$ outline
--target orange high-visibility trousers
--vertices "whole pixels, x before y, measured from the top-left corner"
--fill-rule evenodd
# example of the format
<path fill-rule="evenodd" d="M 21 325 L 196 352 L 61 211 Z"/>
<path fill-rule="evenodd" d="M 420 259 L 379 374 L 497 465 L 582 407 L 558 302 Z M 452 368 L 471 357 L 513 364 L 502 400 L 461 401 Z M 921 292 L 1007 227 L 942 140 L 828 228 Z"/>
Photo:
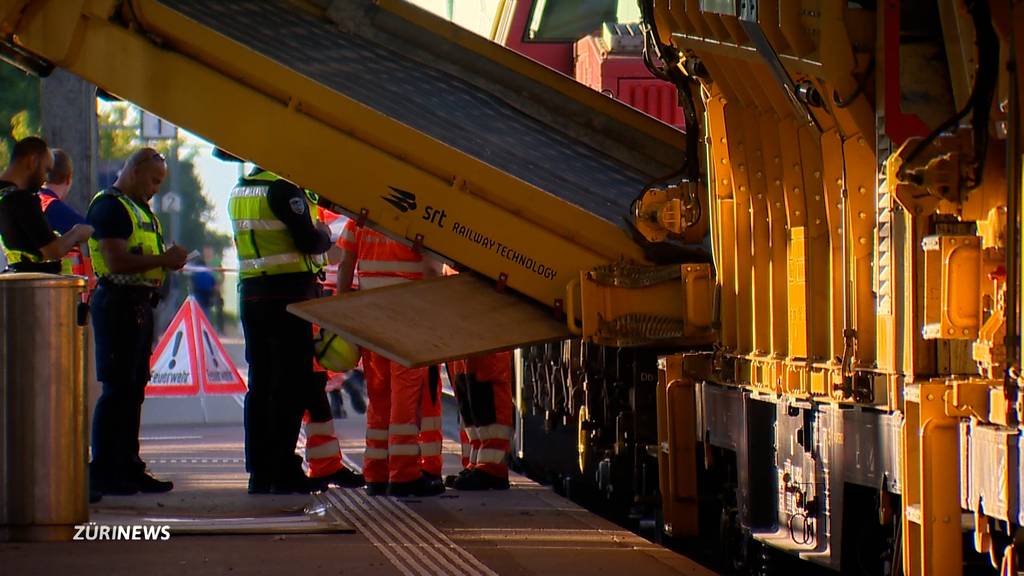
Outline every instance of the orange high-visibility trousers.
<path fill-rule="evenodd" d="M 340 445 L 334 429 L 333 419 L 325 388 L 328 375 L 319 369 L 314 360 L 314 376 L 318 383 L 308 389 L 303 418 L 303 429 L 305 437 L 305 453 L 308 477 L 315 478 L 329 476 L 344 467 Z"/>
<path fill-rule="evenodd" d="M 472 461 L 472 448 L 471 441 L 468 435 L 462 416 L 460 414 L 460 433 L 461 455 L 461 462 L 464 469 L 470 468 Z"/>
<path fill-rule="evenodd" d="M 332 419 L 321 421 L 313 421 L 308 410 L 303 417 L 303 426 L 305 438 L 305 456 L 308 468 L 307 475 L 312 478 L 319 478 L 329 476 L 340 470 L 344 467 L 339 442 L 336 436 Z"/>
<path fill-rule="evenodd" d="M 423 474 L 423 463 L 421 458 L 420 437 L 423 402 L 428 377 L 426 368 L 409 369 L 368 350 L 363 350 L 364 375 L 366 379 L 368 400 L 367 417 L 367 447 L 364 456 L 363 474 L 367 482 L 378 483 L 386 482 L 397 483 L 417 480 Z"/>
<path fill-rule="evenodd" d="M 504 478 L 508 477 L 507 458 L 511 448 L 513 407 L 511 385 L 511 352 L 503 352 L 451 362 L 456 394 L 465 431 L 463 452 L 464 462 L 468 461 L 468 468 L 481 470 L 492 475 Z M 465 446 L 468 439 L 469 451 Z"/>
<path fill-rule="evenodd" d="M 428 379 L 423 389 L 421 405 L 421 416 L 419 440 L 422 470 L 426 473 L 441 478 L 443 464 L 442 449 L 443 441 L 441 399 L 441 382 L 436 368 L 427 369 Z"/>

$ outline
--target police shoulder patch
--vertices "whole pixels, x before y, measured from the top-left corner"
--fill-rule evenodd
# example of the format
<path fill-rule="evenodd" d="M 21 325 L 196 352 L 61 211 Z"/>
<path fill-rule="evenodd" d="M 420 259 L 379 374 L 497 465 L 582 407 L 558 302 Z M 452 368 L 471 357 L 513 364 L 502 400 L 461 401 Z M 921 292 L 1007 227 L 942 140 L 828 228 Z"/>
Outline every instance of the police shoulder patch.
<path fill-rule="evenodd" d="M 304 199 L 300 198 L 289 198 L 289 204 L 293 212 L 299 215 L 304 214 L 306 209 L 306 203 Z"/>

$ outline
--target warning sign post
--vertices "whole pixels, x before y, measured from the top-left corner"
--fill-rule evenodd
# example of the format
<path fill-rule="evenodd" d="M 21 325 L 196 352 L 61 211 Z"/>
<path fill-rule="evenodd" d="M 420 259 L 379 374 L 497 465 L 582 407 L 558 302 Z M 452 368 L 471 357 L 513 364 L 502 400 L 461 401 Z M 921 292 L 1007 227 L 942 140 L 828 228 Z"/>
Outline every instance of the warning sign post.
<path fill-rule="evenodd" d="M 194 396 L 202 392 L 208 395 L 245 393 L 247 389 L 237 369 L 226 352 L 220 340 L 205 314 L 193 297 L 189 296 L 184 302 L 160 340 L 151 358 L 151 378 L 146 390 L 146 397 L 169 396 Z"/>

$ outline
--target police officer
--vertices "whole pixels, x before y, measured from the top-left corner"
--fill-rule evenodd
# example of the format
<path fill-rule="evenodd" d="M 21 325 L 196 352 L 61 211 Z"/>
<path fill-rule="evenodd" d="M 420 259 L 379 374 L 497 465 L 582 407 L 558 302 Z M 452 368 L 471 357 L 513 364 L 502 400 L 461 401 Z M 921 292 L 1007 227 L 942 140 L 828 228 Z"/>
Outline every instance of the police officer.
<path fill-rule="evenodd" d="M 311 324 L 286 311 L 289 304 L 318 297 L 317 276 L 322 267 L 321 255 L 331 247 L 331 237 L 326 226 L 314 223 L 311 207 L 303 189 L 257 166 L 233 190 L 228 204 L 239 261 L 240 279 L 241 318 L 246 342 L 246 357 L 249 364 L 249 388 L 245 401 L 245 440 L 246 468 L 249 473 L 248 493 L 307 493 L 321 488 L 321 483 L 304 475 L 300 459 L 294 453 L 304 411 L 311 395 L 324 396 L 323 382 L 313 375 L 313 334 Z M 362 477 L 347 478 L 345 484 L 362 484 Z"/>
<path fill-rule="evenodd" d="M 146 472 L 146 466 L 139 456 L 139 429 L 145 387 L 150 376 L 150 358 L 154 333 L 153 312 L 168 270 L 178 270 L 185 265 L 187 252 L 179 246 L 164 247 L 160 222 L 148 205 L 166 176 L 166 161 L 156 150 L 145 148 L 131 155 L 113 186 L 94 195 L 86 218 L 96 231 L 89 245 L 99 285 L 91 300 L 96 347 L 97 374 L 103 388 L 94 412 L 92 442 L 93 460 L 90 470 L 91 486 L 106 494 L 126 495 L 141 492 L 165 492 L 173 489 L 173 483 L 156 479 Z"/>
<path fill-rule="evenodd" d="M 91 226 L 80 223 L 73 226 L 62 236 L 57 235 L 46 221 L 37 192 L 43 184 L 53 164 L 53 159 L 45 141 L 36 137 L 27 137 L 16 143 L 13 149 L 8 167 L 0 176 L 0 238 L 8 260 L 8 269 L 21 272 L 44 272 L 57 274 L 61 272 L 61 258 L 80 243 L 86 241 L 93 231 Z"/>

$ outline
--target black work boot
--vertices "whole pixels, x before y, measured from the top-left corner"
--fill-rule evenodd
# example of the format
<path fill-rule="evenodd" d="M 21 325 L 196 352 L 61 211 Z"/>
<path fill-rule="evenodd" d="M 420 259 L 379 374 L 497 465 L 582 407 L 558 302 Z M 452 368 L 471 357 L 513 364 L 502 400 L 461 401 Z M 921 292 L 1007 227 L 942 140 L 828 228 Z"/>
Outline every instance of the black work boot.
<path fill-rule="evenodd" d="M 102 498 L 102 495 L 132 495 L 139 492 L 139 485 L 134 479 L 130 478 L 131 474 L 126 474 L 115 471 L 108 468 L 100 468 L 94 463 L 90 463 L 89 468 L 89 477 L 90 499 L 92 499 L 92 493 L 98 493 Z"/>
<path fill-rule="evenodd" d="M 136 480 L 139 492 L 146 493 L 163 493 L 171 491 L 175 485 L 170 481 L 159 480 L 147 472 L 142 472 Z"/>
<path fill-rule="evenodd" d="M 456 475 L 449 475 L 445 477 L 444 482 L 445 486 L 450 488 L 454 487 L 455 483 L 458 479 L 463 477 L 467 475 L 471 472 L 471 468 L 464 468 Z"/>
<path fill-rule="evenodd" d="M 324 486 L 322 482 L 316 479 L 309 478 L 301 472 L 297 474 L 281 476 L 273 482 L 271 489 L 271 493 L 280 495 L 287 494 L 310 494 L 320 492 L 324 490 Z"/>
<path fill-rule="evenodd" d="M 445 492 L 445 486 L 441 479 L 424 473 L 419 479 L 407 482 L 391 483 L 388 489 L 388 495 L 400 497 L 405 496 L 424 497 L 440 495 Z"/>
<path fill-rule="evenodd" d="M 386 482 L 368 482 L 365 486 L 366 493 L 370 496 L 385 496 L 388 492 L 389 484 Z"/>
<path fill-rule="evenodd" d="M 249 494 L 270 494 L 273 486 L 269 479 L 265 479 L 252 474 L 249 479 L 247 490 Z"/>
<path fill-rule="evenodd" d="M 462 491 L 501 490 L 507 490 L 510 486 L 508 478 L 503 478 L 490 474 L 478 469 L 472 469 L 468 474 L 456 478 L 453 484 L 453 488 Z"/>
<path fill-rule="evenodd" d="M 334 473 L 328 476 L 317 478 L 316 479 L 326 486 L 334 486 L 342 488 L 355 488 L 362 487 L 365 483 L 363 475 L 356 473 L 345 467 L 343 467 Z"/>

